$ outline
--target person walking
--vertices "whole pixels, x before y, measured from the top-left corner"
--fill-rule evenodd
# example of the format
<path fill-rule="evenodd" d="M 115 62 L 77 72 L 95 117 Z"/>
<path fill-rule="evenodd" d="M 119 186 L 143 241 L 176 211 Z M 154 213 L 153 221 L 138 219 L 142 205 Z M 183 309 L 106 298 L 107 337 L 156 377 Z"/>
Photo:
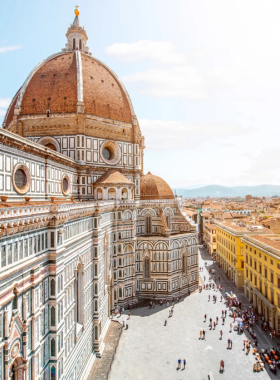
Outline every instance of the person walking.
<path fill-rule="evenodd" d="M 223 333 L 221 329 L 220 332 L 220 340 L 222 340 Z"/>
<path fill-rule="evenodd" d="M 225 310 L 225 318 L 227 315 L 227 310 Z"/>
<path fill-rule="evenodd" d="M 220 363 L 220 372 L 223 372 L 224 371 L 224 367 L 225 365 L 223 360 L 221 360 Z"/>
<path fill-rule="evenodd" d="M 208 297 L 208 302 L 210 302 L 210 294 Z"/>
<path fill-rule="evenodd" d="M 183 366 L 184 364 L 183 370 L 185 370 L 186 363 L 186 359 L 183 359 Z"/>
<path fill-rule="evenodd" d="M 128 319 L 130 319 L 130 317 L 131 313 L 129 311 L 128 313 Z"/>
<path fill-rule="evenodd" d="M 245 351 L 246 341 L 247 340 L 243 340 L 243 351 Z"/>
<path fill-rule="evenodd" d="M 232 340 L 230 340 L 230 349 L 232 349 Z"/>
<path fill-rule="evenodd" d="M 178 369 L 182 368 L 181 367 L 181 359 L 178 359 Z"/>
<path fill-rule="evenodd" d="M 232 323 L 230 323 L 230 331 L 229 331 L 231 334 L 232 330 Z"/>
<path fill-rule="evenodd" d="M 223 323 L 222 323 L 224 326 L 225 320 L 224 316 L 222 319 Z"/>
<path fill-rule="evenodd" d="M 204 322 L 206 322 L 207 316 L 207 314 L 205 314 L 204 317 Z"/>
<path fill-rule="evenodd" d="M 224 310 L 222 310 L 222 318 L 224 315 Z"/>
<path fill-rule="evenodd" d="M 222 295 L 220 298 L 220 302 L 222 302 Z"/>
<path fill-rule="evenodd" d="M 230 344 L 231 340 L 229 339 L 227 340 L 228 344 L 228 349 L 230 349 Z"/>
<path fill-rule="evenodd" d="M 216 317 L 216 325 L 218 325 L 218 317 Z"/>
<path fill-rule="evenodd" d="M 214 328 L 213 327 L 214 331 L 216 326 L 215 320 L 213 324 Z"/>
<path fill-rule="evenodd" d="M 205 341 L 205 330 L 203 330 L 203 338 Z"/>
<path fill-rule="evenodd" d="M 167 324 L 167 320 L 165 320 L 164 326 L 168 325 Z"/>
<path fill-rule="evenodd" d="M 200 338 L 199 338 L 201 341 L 202 337 L 202 331 L 200 329 Z"/>

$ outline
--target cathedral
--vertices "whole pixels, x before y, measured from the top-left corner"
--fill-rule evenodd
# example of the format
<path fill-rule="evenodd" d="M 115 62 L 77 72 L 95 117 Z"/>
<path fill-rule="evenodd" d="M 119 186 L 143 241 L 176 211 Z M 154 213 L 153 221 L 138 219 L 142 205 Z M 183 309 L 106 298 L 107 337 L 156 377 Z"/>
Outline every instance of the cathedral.
<path fill-rule="evenodd" d="M 198 246 L 197 231 L 182 214 L 180 199 L 174 196 L 170 186 L 161 178 L 150 173 L 144 175 L 144 139 L 129 94 L 115 73 L 102 62 L 92 56 L 87 45 L 87 32 L 80 24 L 78 7 L 76 7 L 74 20 L 66 32 L 67 43 L 61 52 L 55 53 L 35 66 L 15 95 L 7 111 L 0 133 L 0 253 L 0 379 L 29 380 L 86 379 L 96 357 L 100 357 L 104 349 L 104 338 L 111 320 L 110 316 L 116 307 L 134 307 L 145 301 L 171 300 L 189 294 L 198 288 Z"/>

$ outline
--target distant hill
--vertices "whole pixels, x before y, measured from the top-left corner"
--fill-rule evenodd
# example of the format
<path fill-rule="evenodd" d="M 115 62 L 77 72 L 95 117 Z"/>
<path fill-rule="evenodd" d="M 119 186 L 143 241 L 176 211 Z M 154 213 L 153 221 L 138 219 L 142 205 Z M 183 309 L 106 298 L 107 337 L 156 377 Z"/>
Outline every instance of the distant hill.
<path fill-rule="evenodd" d="M 261 197 L 262 196 L 269 196 L 280 195 L 280 186 L 276 185 L 270 185 L 248 186 L 241 186 L 229 187 L 217 185 L 209 185 L 193 189 L 177 188 L 172 190 L 177 194 L 187 198 L 192 197 L 237 197 L 239 196 L 244 197 L 249 194 L 253 196 Z"/>

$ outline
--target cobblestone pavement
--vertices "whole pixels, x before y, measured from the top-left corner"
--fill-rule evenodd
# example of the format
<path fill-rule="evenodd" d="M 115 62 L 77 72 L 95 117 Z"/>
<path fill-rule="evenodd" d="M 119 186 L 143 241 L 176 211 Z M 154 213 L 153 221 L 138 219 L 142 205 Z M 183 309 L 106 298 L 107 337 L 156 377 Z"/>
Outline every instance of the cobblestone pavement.
<path fill-rule="evenodd" d="M 122 328 L 120 324 L 115 322 L 111 322 L 110 326 L 105 338 L 105 348 L 101 358 L 96 358 L 96 359 L 88 377 L 87 380 L 108 380 L 108 374 L 110 370 L 112 363 L 114 359 L 115 352 L 119 341 L 120 335 L 121 337 Z"/>
<path fill-rule="evenodd" d="M 253 373 L 253 366 L 255 358 L 251 351 L 247 357 L 243 349 L 244 334 L 239 336 L 236 332 L 229 333 L 229 326 L 233 319 L 227 316 L 225 326 L 221 326 L 221 311 L 226 309 L 225 301 L 220 302 L 220 292 L 203 290 L 202 293 L 197 292 L 175 305 L 173 317 L 168 318 L 170 307 L 156 305 L 153 310 L 146 307 L 134 310 L 128 323 L 129 328 L 123 331 L 109 375 L 109 380 L 153 380 L 178 379 L 207 380 L 209 372 L 213 373 L 214 379 L 221 378 L 228 380 L 256 379 L 261 380 L 278 378 L 270 372 L 264 371 L 258 373 Z M 226 290 L 232 290 L 242 297 L 242 292 L 233 286 L 231 280 L 223 279 L 221 274 L 221 282 Z M 215 330 L 209 330 L 209 318 L 214 319 L 219 316 L 219 324 Z M 187 360 L 186 370 L 176 370 L 178 358 Z M 209 275 L 200 256 L 200 266 L 204 267 L 203 272 L 199 272 L 202 278 Z M 219 371 L 219 362 L 223 359 L 225 363 L 225 371 L 222 375 Z M 203 328 L 206 332 L 206 340 L 200 340 L 198 334 Z M 268 337 L 264 336 L 262 343 L 271 347 L 272 343 Z M 227 349 L 227 338 L 232 339 L 233 345 L 231 350 Z M 213 294 L 217 295 L 218 299 L 215 305 L 212 300 Z M 207 313 L 207 323 L 204 323 L 204 313 Z M 223 332 L 223 339 L 219 340 L 221 328 Z M 168 319 L 167 326 L 164 326 L 164 319 Z M 209 293 L 211 297 L 211 302 L 207 302 Z M 202 256 L 207 257 L 203 251 Z M 241 300 L 248 302 L 245 298 Z"/>

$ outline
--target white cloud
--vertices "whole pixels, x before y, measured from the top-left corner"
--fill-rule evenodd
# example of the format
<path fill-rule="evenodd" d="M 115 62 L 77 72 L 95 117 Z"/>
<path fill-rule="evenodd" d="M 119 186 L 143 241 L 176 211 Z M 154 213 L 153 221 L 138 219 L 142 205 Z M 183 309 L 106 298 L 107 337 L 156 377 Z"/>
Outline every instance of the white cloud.
<path fill-rule="evenodd" d="M 184 65 L 165 69 L 155 68 L 137 72 L 123 77 L 124 83 L 131 83 L 138 84 L 138 89 L 141 94 L 149 95 L 157 98 L 178 97 L 187 98 L 197 100 L 204 100 L 210 98 L 202 76 L 195 67 Z"/>
<path fill-rule="evenodd" d="M 6 110 L 0 109 L 0 116 L 5 116 L 6 112 Z"/>
<path fill-rule="evenodd" d="M 131 62 L 147 60 L 151 60 L 158 64 L 179 65 L 186 63 L 186 54 L 177 51 L 177 47 L 173 43 L 166 41 L 161 41 L 141 40 L 136 42 L 130 43 L 116 43 L 105 48 L 106 53 L 124 62 Z"/>
<path fill-rule="evenodd" d="M 246 134 L 252 130 L 246 129 L 234 123 L 217 123 L 209 122 L 191 123 L 179 121 L 170 121 L 156 120 L 140 119 L 139 121 L 142 132 L 146 139 L 147 148 L 152 149 L 171 149 L 194 148 L 212 139 L 226 139 Z"/>
<path fill-rule="evenodd" d="M 217 69 L 213 70 L 206 75 L 206 80 L 209 85 L 222 85 L 229 86 L 237 84 L 241 79 L 244 74 L 245 70 L 237 68 L 228 68 L 226 69 Z"/>
<path fill-rule="evenodd" d="M 0 47 L 0 53 L 5 53 L 9 51 L 17 50 L 22 48 L 23 47 L 19 45 L 17 46 L 6 46 Z"/>
<path fill-rule="evenodd" d="M 0 98 L 0 108 L 8 108 L 9 104 L 10 106 L 11 99 L 12 98 Z"/>

